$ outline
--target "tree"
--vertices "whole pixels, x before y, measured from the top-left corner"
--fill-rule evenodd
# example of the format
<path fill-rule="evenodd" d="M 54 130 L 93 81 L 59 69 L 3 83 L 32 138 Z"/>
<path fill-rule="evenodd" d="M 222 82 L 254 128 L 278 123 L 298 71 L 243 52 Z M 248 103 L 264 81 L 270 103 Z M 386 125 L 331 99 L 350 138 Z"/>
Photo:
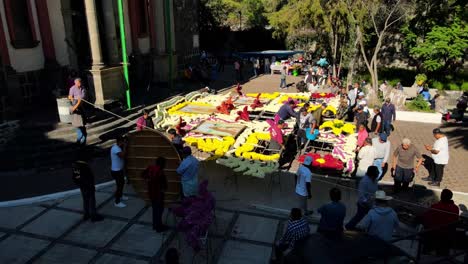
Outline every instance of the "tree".
<path fill-rule="evenodd" d="M 378 83 L 379 54 L 386 39 L 389 36 L 390 30 L 403 21 L 407 16 L 410 10 L 410 6 L 402 0 L 391 1 L 371 0 L 348 0 L 347 5 L 356 29 L 357 38 L 362 57 L 371 76 L 371 84 L 374 91 L 377 91 Z"/>
<path fill-rule="evenodd" d="M 466 18 L 468 14 L 466 6 L 462 1 L 450 0 L 436 0 L 430 1 L 416 0 L 416 9 L 420 12 L 415 12 L 414 16 L 403 26 L 402 31 L 404 34 L 404 45 L 407 49 L 408 55 L 418 61 L 417 66 L 428 72 L 444 74 L 457 71 L 462 64 L 467 48 L 467 23 Z"/>
<path fill-rule="evenodd" d="M 421 59 L 424 68 L 428 71 L 435 71 L 444 68 L 451 70 L 456 71 L 457 65 L 462 65 L 462 60 L 466 53 L 468 46 L 468 29 L 465 23 L 461 22 L 458 18 L 450 26 L 434 26 L 427 34 L 424 40 L 410 50 L 411 54 Z"/>
<path fill-rule="evenodd" d="M 276 36 L 286 36 L 290 39 L 304 41 L 310 45 L 316 41 L 323 47 L 331 61 L 333 68 L 333 76 L 336 77 L 337 73 L 337 65 L 341 65 L 343 58 L 343 54 L 346 48 L 353 41 L 350 41 L 351 18 L 348 13 L 347 3 L 343 0 L 293 0 L 284 5 L 276 12 L 272 12 L 269 16 L 269 21 L 275 32 Z"/>

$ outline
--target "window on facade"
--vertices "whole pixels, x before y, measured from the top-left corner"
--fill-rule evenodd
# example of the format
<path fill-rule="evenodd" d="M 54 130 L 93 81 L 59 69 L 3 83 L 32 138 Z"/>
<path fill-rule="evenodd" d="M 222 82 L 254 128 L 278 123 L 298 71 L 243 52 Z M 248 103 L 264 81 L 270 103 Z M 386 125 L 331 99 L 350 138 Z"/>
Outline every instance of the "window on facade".
<path fill-rule="evenodd" d="M 148 13 L 147 0 L 138 0 L 136 5 L 138 18 L 138 37 L 147 37 L 148 35 Z"/>
<path fill-rule="evenodd" d="M 38 42 L 36 37 L 32 12 L 29 0 L 4 0 L 5 7 L 5 11 L 7 19 L 8 28 L 12 46 L 18 49 L 23 48 L 31 48 L 37 46 Z"/>

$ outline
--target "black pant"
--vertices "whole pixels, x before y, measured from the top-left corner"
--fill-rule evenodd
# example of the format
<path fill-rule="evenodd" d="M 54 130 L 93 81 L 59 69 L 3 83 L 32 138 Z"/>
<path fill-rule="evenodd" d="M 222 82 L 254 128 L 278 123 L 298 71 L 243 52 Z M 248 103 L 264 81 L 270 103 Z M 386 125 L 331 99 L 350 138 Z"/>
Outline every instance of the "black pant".
<path fill-rule="evenodd" d="M 121 198 L 123 195 L 123 190 L 125 182 L 123 169 L 119 171 L 111 171 L 111 175 L 112 177 L 116 182 L 115 202 L 116 203 L 120 203 Z"/>
<path fill-rule="evenodd" d="M 443 178 L 443 176 L 445 164 L 436 164 L 432 158 L 425 160 L 425 164 L 427 167 L 429 171 L 429 176 L 433 182 L 441 182 Z"/>
<path fill-rule="evenodd" d="M 363 205 L 358 202 L 357 205 L 357 211 L 355 215 L 345 226 L 347 230 L 351 230 L 355 229 L 357 224 L 366 216 L 370 209 L 370 207 Z"/>
<path fill-rule="evenodd" d="M 162 218 L 164 210 L 164 198 L 161 199 L 152 200 L 152 213 L 153 229 L 157 230 L 161 229 L 163 225 L 162 222 Z"/>
<path fill-rule="evenodd" d="M 400 191 L 408 189 L 410 182 L 413 180 L 414 176 L 414 169 L 412 168 L 407 169 L 396 166 L 396 168 L 394 178 L 394 192 L 396 193 Z"/>
<path fill-rule="evenodd" d="M 275 256 L 276 260 L 280 263 L 281 259 L 282 261 L 284 251 L 286 251 L 289 247 L 289 245 L 287 244 L 277 244 L 279 245 L 275 245 Z"/>
<path fill-rule="evenodd" d="M 96 207 L 95 194 L 95 190 L 94 186 L 81 186 L 80 189 L 83 201 L 83 207 L 84 215 L 92 218 L 97 215 L 96 214 Z"/>

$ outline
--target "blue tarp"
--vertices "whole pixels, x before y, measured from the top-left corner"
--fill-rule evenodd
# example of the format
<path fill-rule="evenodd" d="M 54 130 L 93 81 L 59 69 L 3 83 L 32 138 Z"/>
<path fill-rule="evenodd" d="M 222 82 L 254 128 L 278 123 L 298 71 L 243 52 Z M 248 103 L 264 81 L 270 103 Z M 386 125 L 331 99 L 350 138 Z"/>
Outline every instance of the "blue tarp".
<path fill-rule="evenodd" d="M 237 52 L 233 53 L 233 55 L 241 58 L 260 57 L 260 58 L 276 56 L 274 57 L 278 58 L 286 58 L 291 56 L 295 54 L 300 54 L 304 53 L 304 51 L 298 50 L 297 51 L 293 50 L 268 50 L 264 51 L 246 52 Z"/>

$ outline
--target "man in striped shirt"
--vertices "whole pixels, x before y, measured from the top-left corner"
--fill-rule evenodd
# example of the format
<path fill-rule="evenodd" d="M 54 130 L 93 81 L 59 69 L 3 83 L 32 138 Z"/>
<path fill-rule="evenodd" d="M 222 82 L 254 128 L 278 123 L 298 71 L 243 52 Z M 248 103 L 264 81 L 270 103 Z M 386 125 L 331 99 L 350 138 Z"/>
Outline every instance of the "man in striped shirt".
<path fill-rule="evenodd" d="M 289 249 L 293 249 L 297 241 L 305 239 L 309 235 L 310 231 L 309 225 L 307 221 L 302 217 L 302 213 L 301 209 L 297 208 L 291 208 L 290 219 L 287 225 L 287 230 L 283 236 L 275 246 L 275 251 L 276 259 L 277 263 L 283 255 L 283 252 Z"/>

